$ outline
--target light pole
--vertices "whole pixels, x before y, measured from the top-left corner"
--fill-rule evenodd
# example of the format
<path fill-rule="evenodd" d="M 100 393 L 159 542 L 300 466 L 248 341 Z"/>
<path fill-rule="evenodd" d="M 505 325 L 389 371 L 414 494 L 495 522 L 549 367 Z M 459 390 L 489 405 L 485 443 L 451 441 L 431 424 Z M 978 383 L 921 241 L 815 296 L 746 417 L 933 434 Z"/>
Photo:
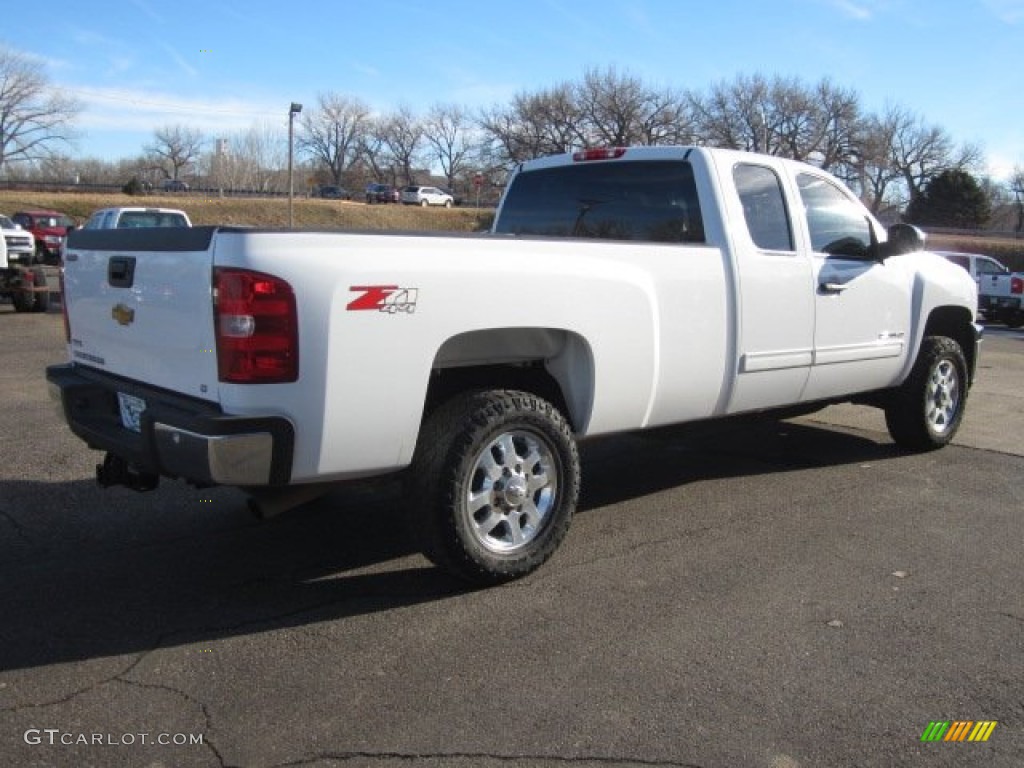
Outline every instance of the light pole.
<path fill-rule="evenodd" d="M 293 126 L 295 114 L 301 113 L 302 105 L 298 103 L 292 102 L 290 106 L 288 115 L 289 119 L 288 146 L 288 183 L 289 187 L 288 204 L 288 222 L 289 228 L 293 228 L 293 200 L 294 196 L 293 181 Z"/>

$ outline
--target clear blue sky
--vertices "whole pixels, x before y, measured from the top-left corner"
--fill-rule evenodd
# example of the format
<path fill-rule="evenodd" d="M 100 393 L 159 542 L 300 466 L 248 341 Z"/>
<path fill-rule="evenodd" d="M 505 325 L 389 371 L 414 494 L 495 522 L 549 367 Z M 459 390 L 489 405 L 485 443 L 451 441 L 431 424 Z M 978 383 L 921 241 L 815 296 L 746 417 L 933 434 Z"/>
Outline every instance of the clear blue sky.
<path fill-rule="evenodd" d="M 283 126 L 292 100 L 313 107 L 319 92 L 335 91 L 360 98 L 382 113 L 404 104 L 419 112 L 436 102 L 454 102 L 472 108 L 506 103 L 514 94 L 581 78 L 587 67 L 614 67 L 651 85 L 698 89 L 743 74 L 797 76 L 810 84 L 825 76 L 860 93 L 865 108 L 880 112 L 888 101 L 899 104 L 946 128 L 956 141 L 981 144 L 993 173 L 1004 176 L 1015 164 L 1024 165 L 1024 97 L 1021 72 L 1024 47 L 1024 0 L 723 0 L 515 1 L 307 0 L 297 2 L 160 0 L 49 0 L 43 14 L 11 13 L 0 37 L 7 45 L 43 59 L 52 80 L 74 91 L 87 106 L 79 122 L 82 135 L 74 155 L 112 159 L 137 155 L 156 128 L 173 122 L 194 125 L 210 136 L 225 135 L 263 122 Z"/>

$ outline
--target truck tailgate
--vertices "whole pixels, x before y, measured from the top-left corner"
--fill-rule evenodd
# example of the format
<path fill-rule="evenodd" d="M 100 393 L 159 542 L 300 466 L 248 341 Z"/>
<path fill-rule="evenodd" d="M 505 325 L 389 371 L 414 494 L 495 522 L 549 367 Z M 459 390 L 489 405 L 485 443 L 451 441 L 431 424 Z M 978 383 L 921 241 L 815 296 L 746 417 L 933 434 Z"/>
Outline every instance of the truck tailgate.
<path fill-rule="evenodd" d="M 72 232 L 66 246 L 64 273 L 64 299 L 70 327 L 70 354 L 75 363 L 172 391 L 216 401 L 218 374 L 214 335 L 211 278 L 216 227 L 193 228 L 157 228 L 110 230 L 81 230 Z"/>

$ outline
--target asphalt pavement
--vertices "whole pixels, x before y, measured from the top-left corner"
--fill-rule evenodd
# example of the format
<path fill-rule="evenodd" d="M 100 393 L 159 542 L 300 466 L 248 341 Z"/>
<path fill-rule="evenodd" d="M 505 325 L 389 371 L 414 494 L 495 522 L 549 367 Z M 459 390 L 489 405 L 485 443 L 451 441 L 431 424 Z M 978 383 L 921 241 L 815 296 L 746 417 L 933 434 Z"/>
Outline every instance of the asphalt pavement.
<path fill-rule="evenodd" d="M 22 315 L 0 306 L 0 766 L 260 766 L 634 767 L 1024 766 L 1024 576 L 1021 526 L 1024 509 L 1024 333 L 996 330 L 987 336 L 964 427 L 953 447 L 914 456 L 897 452 L 872 410 L 844 405 L 795 421 L 624 436 L 585 445 L 582 506 L 560 551 L 538 573 L 508 586 L 472 591 L 431 567 L 402 532 L 395 489 L 387 484 L 351 486 L 271 521 L 256 521 L 235 489 L 196 490 L 172 481 L 150 494 L 98 489 L 91 478 L 99 455 L 86 450 L 60 422 L 47 395 L 43 367 L 65 359 L 60 314 Z M 984 741 L 921 741 L 932 722 L 997 722 Z"/>

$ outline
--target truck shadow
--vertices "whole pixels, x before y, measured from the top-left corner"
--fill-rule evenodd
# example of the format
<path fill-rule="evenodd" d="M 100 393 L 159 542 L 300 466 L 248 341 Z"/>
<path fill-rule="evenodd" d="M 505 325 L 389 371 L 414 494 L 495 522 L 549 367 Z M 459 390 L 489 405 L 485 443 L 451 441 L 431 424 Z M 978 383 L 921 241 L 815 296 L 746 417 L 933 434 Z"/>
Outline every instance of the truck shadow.
<path fill-rule="evenodd" d="M 171 482 L 145 497 L 123 490 L 101 491 L 90 481 L 56 484 L 40 480 L 4 482 L 0 488 L 0 669 L 13 670 L 120 655 L 337 620 L 457 597 L 472 590 L 426 563 L 406 534 L 396 485 L 350 486 L 273 520 L 261 522 L 249 515 L 242 494 L 228 488 L 202 492 Z M 789 423 L 734 424 L 711 433 L 672 431 L 618 437 L 584 445 L 584 488 L 579 514 L 600 514 L 601 508 L 703 479 L 769 474 L 893 458 L 893 446 L 851 433 Z"/>

